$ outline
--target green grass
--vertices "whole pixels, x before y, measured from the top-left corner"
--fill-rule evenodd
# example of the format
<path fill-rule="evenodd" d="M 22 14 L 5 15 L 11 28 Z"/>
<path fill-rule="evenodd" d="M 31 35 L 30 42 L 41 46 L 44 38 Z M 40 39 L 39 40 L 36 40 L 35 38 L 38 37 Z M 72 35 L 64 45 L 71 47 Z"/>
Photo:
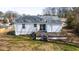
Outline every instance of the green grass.
<path fill-rule="evenodd" d="M 79 46 L 78 46 L 73 43 L 65 43 L 60 41 L 56 41 L 55 43 L 54 41 L 55 46 L 61 47 L 59 48 L 63 51 L 79 51 Z"/>
<path fill-rule="evenodd" d="M 75 51 L 79 50 L 79 48 L 73 46 L 67 45 L 66 44 L 63 48 L 64 51 L 72 51 L 77 50 Z"/>

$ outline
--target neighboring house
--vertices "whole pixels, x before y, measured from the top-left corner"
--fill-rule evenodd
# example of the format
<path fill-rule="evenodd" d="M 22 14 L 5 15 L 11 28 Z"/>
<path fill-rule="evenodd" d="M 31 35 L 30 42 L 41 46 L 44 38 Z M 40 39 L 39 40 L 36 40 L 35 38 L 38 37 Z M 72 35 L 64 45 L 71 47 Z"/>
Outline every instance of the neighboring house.
<path fill-rule="evenodd" d="M 3 23 L 4 17 L 0 16 L 0 24 L 2 24 Z"/>
<path fill-rule="evenodd" d="M 14 22 L 15 30 L 15 35 L 22 35 L 31 34 L 33 32 L 43 31 L 50 32 L 61 32 L 62 26 L 62 22 L 60 20 L 61 18 L 56 17 L 58 16 L 21 16 L 17 18 L 16 18 Z"/>
<path fill-rule="evenodd" d="M 4 28 L 8 27 L 10 23 L 9 22 L 7 18 L 4 18 L 4 16 L 0 16 L 0 28 Z M 6 20 L 6 23 L 4 23 L 4 20 Z"/>

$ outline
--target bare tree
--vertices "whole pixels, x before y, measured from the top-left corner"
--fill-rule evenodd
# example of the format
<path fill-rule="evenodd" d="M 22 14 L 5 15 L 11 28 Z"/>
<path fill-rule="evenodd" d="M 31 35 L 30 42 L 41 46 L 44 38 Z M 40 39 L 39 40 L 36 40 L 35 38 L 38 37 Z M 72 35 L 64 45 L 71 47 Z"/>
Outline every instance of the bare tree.
<path fill-rule="evenodd" d="M 12 22 L 18 15 L 16 12 L 12 11 L 8 11 L 5 13 L 5 17 L 8 18 L 10 23 L 12 23 Z"/>
<path fill-rule="evenodd" d="M 48 7 L 43 10 L 43 15 L 56 15 L 61 17 L 65 17 L 67 12 L 67 11 L 71 10 L 71 7 Z"/>
<path fill-rule="evenodd" d="M 56 8 L 48 7 L 43 10 L 43 15 L 56 15 Z"/>

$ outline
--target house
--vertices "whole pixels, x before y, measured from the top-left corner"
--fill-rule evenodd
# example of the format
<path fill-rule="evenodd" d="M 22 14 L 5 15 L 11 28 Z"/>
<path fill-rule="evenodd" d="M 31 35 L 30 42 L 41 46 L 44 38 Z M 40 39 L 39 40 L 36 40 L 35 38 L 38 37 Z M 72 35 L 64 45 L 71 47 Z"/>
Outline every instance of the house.
<path fill-rule="evenodd" d="M 0 16 L 0 24 L 2 24 L 3 23 L 4 17 Z"/>
<path fill-rule="evenodd" d="M 16 18 L 14 22 L 15 30 L 15 35 L 22 35 L 31 34 L 33 32 L 43 31 L 50 32 L 61 32 L 62 26 L 62 22 L 59 20 L 62 19 L 56 16 L 20 16 Z"/>

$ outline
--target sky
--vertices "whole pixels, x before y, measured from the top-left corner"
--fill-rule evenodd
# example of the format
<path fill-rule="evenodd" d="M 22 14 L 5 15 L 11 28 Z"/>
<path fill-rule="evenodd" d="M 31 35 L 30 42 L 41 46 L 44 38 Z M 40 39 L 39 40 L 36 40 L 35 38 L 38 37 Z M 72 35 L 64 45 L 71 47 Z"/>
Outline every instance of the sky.
<path fill-rule="evenodd" d="M 25 13 L 26 14 L 36 15 L 37 14 L 42 14 L 42 9 L 45 7 L 79 7 L 79 0 L 58 0 L 60 1 L 56 0 L 0 0 L 0 11 L 6 12 L 7 11 L 15 11 L 21 14 Z"/>
<path fill-rule="evenodd" d="M 36 15 L 44 13 L 43 12 L 44 7 L 0 7 L 0 11 L 1 11 L 5 13 L 7 11 L 13 11 L 19 13 L 17 14 L 21 14 L 32 15 Z"/>

